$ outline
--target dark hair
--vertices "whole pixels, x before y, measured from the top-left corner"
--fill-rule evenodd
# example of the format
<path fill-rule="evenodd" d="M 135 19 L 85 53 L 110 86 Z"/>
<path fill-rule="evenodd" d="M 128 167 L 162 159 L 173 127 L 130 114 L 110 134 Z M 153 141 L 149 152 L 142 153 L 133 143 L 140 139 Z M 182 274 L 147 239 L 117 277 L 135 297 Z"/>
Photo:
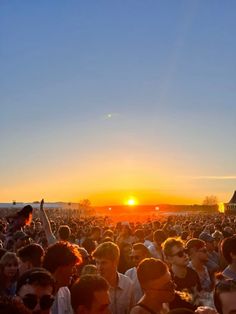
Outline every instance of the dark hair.
<path fill-rule="evenodd" d="M 149 281 L 156 279 L 158 279 L 164 275 L 167 271 L 168 269 L 166 264 L 160 260 L 159 259 L 151 258 L 147 258 L 143 260 L 142 260 L 138 266 L 137 269 L 137 275 L 141 286 Z"/>
<path fill-rule="evenodd" d="M 42 263 L 42 258 L 44 254 L 44 250 L 43 249 L 39 244 L 33 243 L 21 248 L 17 251 L 17 253 L 18 257 L 22 260 L 20 261 L 27 262 L 27 261 L 31 262 L 33 267 L 40 267 Z"/>
<path fill-rule="evenodd" d="M 90 238 L 84 238 L 86 239 L 82 242 L 82 246 L 86 249 L 89 254 L 90 254 L 96 249 L 96 245 L 95 241 Z"/>
<path fill-rule="evenodd" d="M 33 211 L 33 207 L 31 205 L 28 205 L 24 206 L 18 213 L 17 211 L 17 216 L 24 216 L 25 218 L 29 218 L 29 217 L 32 213 Z"/>
<path fill-rule="evenodd" d="M 161 244 L 166 240 L 167 236 L 165 232 L 161 229 L 157 229 L 153 234 L 153 238 L 155 242 L 157 242 Z"/>
<path fill-rule="evenodd" d="M 135 250 L 140 250 L 144 255 L 145 253 L 146 257 L 151 257 L 151 254 L 147 247 L 142 243 L 138 243 L 134 244 L 132 249 Z"/>
<path fill-rule="evenodd" d="M 18 292 L 21 288 L 23 286 L 26 284 L 42 286 L 51 286 L 53 289 L 53 294 L 55 290 L 55 282 L 53 277 L 50 272 L 42 268 L 32 268 L 31 270 L 27 271 L 21 276 L 17 282 L 16 292 Z"/>
<path fill-rule="evenodd" d="M 134 237 L 135 236 L 138 238 L 144 238 L 145 236 L 144 230 L 142 229 L 136 229 L 134 233 Z"/>
<path fill-rule="evenodd" d="M 48 247 L 45 254 L 43 262 L 43 267 L 52 273 L 56 271 L 58 267 L 62 266 L 66 266 L 74 263 L 75 264 L 80 264 L 82 261 L 82 259 L 78 249 L 69 243 L 60 241 Z"/>
<path fill-rule="evenodd" d="M 232 259 L 231 254 L 232 253 L 236 254 L 236 236 L 232 236 L 232 237 L 227 238 L 222 241 L 221 246 L 222 253 L 226 261 L 230 264 L 232 263 Z"/>
<path fill-rule="evenodd" d="M 58 230 L 58 232 L 59 236 L 62 241 L 68 241 L 70 237 L 71 233 L 70 227 L 67 225 L 61 225 Z"/>
<path fill-rule="evenodd" d="M 226 292 L 235 292 L 236 290 L 236 281 L 235 281 L 231 279 L 225 279 L 227 280 L 218 281 L 220 282 L 216 285 L 214 293 L 214 303 L 217 310 L 219 314 L 223 314 L 222 308 L 222 304 L 220 298 L 220 294 Z"/>
<path fill-rule="evenodd" d="M 98 275 L 83 275 L 76 281 L 72 287 L 71 292 L 71 303 L 74 310 L 75 312 L 79 305 L 83 305 L 87 308 L 90 309 L 93 301 L 94 296 L 94 292 L 104 290 L 108 290 L 109 287 L 108 284 L 104 278 Z"/>
<path fill-rule="evenodd" d="M 186 246 L 187 251 L 188 249 L 189 254 L 192 249 L 196 249 L 198 250 L 204 247 L 205 246 L 205 242 L 200 239 L 196 238 L 194 238 L 190 239 L 188 242 L 187 240 Z"/>

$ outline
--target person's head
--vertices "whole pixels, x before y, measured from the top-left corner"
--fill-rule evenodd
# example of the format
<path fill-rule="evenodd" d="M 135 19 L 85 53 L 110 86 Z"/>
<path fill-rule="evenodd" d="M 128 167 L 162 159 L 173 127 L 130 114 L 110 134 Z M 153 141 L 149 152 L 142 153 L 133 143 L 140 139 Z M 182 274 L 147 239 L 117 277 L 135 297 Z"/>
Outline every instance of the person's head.
<path fill-rule="evenodd" d="M 81 274 L 81 276 L 88 275 L 98 275 L 98 271 L 96 266 L 92 264 L 87 264 L 89 265 L 85 265 L 82 269 Z"/>
<path fill-rule="evenodd" d="M 189 259 L 186 251 L 184 247 L 184 242 L 179 238 L 168 238 L 163 244 L 163 249 L 165 256 L 167 260 L 171 265 L 182 266 L 186 267 L 188 263 Z"/>
<path fill-rule="evenodd" d="M 235 281 L 231 279 L 227 279 L 225 280 L 219 281 L 215 288 L 214 295 L 214 303 L 217 310 L 219 314 L 235 314 L 236 312 L 236 281 Z"/>
<path fill-rule="evenodd" d="M 18 271 L 19 266 L 19 262 L 17 257 L 15 253 L 9 252 L 7 252 L 1 257 L 0 262 L 0 268 L 1 280 L 5 281 L 6 280 L 14 281 L 17 279 L 19 270 Z"/>
<path fill-rule="evenodd" d="M 17 215 L 18 219 L 22 219 L 22 226 L 25 225 L 30 225 L 30 224 L 32 220 L 33 207 L 31 205 L 28 205 L 24 206 L 18 213 L 17 211 Z"/>
<path fill-rule="evenodd" d="M 217 230 L 215 230 L 213 234 L 212 235 L 212 236 L 214 240 L 214 245 L 216 250 L 220 249 L 219 248 L 219 245 L 223 239 L 224 237 L 221 231 Z"/>
<path fill-rule="evenodd" d="M 154 296 L 158 299 L 158 303 L 162 303 L 169 302 L 173 300 L 175 291 L 174 290 L 175 286 L 171 278 L 171 275 L 166 264 L 159 259 L 151 258 L 146 258 L 138 265 L 137 270 L 137 276 L 141 286 L 146 296 L 147 295 Z"/>
<path fill-rule="evenodd" d="M 235 264 L 236 262 L 236 236 L 231 236 L 233 237 L 226 238 L 222 241 L 221 246 L 222 253 L 224 258 L 227 262 L 229 264 Z"/>
<path fill-rule="evenodd" d="M 34 267 L 41 267 L 44 254 L 44 250 L 39 244 L 33 243 L 19 249 L 17 253 L 18 256 L 20 261 L 19 266 L 19 270 L 21 276 L 25 271 L 26 271 Z"/>
<path fill-rule="evenodd" d="M 145 233 L 143 229 L 137 229 L 136 231 L 135 229 L 134 235 L 136 239 L 136 242 L 139 243 L 143 243 L 145 238 Z"/>
<path fill-rule="evenodd" d="M 156 230 L 153 234 L 153 239 L 155 243 L 159 246 L 161 246 L 161 244 L 165 241 L 167 237 L 165 233 L 162 229 L 160 229 Z"/>
<path fill-rule="evenodd" d="M 95 250 L 92 255 L 96 262 L 97 269 L 101 276 L 102 276 L 107 279 L 108 278 L 116 273 L 118 264 L 119 262 L 120 252 L 119 248 L 115 243 L 111 242 L 104 242 L 99 245 Z"/>
<path fill-rule="evenodd" d="M 37 233 L 41 231 L 42 229 L 42 225 L 40 221 L 36 221 L 35 224 L 35 230 Z"/>
<path fill-rule="evenodd" d="M 96 248 L 96 244 L 94 240 L 90 238 L 85 238 L 82 243 L 82 248 L 83 246 L 90 255 Z"/>
<path fill-rule="evenodd" d="M 14 251 L 16 252 L 19 248 L 23 247 L 29 243 L 29 236 L 25 233 L 22 231 L 17 231 L 14 235 L 13 237 L 14 241 Z"/>
<path fill-rule="evenodd" d="M 67 225 L 61 225 L 58 230 L 58 234 L 61 241 L 69 241 L 69 239 L 71 235 L 71 231 L 69 226 Z"/>
<path fill-rule="evenodd" d="M 205 242 L 207 250 L 210 252 L 214 251 L 215 246 L 214 245 L 214 238 L 209 234 L 205 232 L 203 232 L 199 235 L 199 239 L 203 240 Z"/>
<path fill-rule="evenodd" d="M 190 257 L 191 260 L 194 261 L 204 264 L 208 261 L 207 249 L 206 248 L 205 242 L 197 238 L 191 238 L 186 244 L 186 248 Z"/>
<path fill-rule="evenodd" d="M 18 296 L 25 307 L 30 313 L 35 314 L 50 314 L 50 309 L 52 305 L 54 300 L 53 296 L 55 292 L 55 283 L 54 279 L 50 273 L 44 269 L 40 268 L 34 268 L 26 272 L 18 279 L 16 291 Z"/>
<path fill-rule="evenodd" d="M 148 249 L 144 244 L 140 243 L 136 243 L 135 245 L 134 243 L 131 254 L 131 258 L 133 262 L 134 266 L 136 266 L 137 268 L 138 265 L 143 259 L 151 257 L 150 251 Z"/>
<path fill-rule="evenodd" d="M 100 276 L 96 275 L 84 275 L 77 280 L 72 287 L 71 292 L 71 303 L 75 314 L 106 314 L 110 313 L 109 308 L 110 303 L 108 289 L 109 289 L 108 284 L 104 278 Z"/>
<path fill-rule="evenodd" d="M 95 241 L 98 241 L 100 239 L 101 235 L 101 228 L 97 226 L 96 226 L 94 227 L 93 227 L 91 231 L 91 235 L 90 238 Z"/>
<path fill-rule="evenodd" d="M 58 242 L 50 246 L 49 246 L 45 253 L 43 261 L 43 267 L 52 273 L 57 283 L 58 288 L 60 287 L 67 286 L 70 282 L 74 266 L 82 262 L 81 256 L 77 248 L 67 242 Z"/>
<path fill-rule="evenodd" d="M 112 242 L 114 239 L 114 232 L 112 230 L 108 229 L 106 230 L 105 230 L 102 237 L 103 237 L 104 240 L 107 236 L 108 237 L 111 238 Z M 102 241 L 104 242 L 106 241 Z"/>

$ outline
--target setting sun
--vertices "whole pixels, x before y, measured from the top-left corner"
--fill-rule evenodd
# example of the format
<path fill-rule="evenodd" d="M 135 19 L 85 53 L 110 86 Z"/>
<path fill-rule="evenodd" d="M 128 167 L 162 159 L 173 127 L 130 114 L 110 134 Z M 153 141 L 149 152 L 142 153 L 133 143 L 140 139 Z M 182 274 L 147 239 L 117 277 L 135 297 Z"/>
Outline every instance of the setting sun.
<path fill-rule="evenodd" d="M 137 200 L 134 198 L 129 198 L 126 203 L 128 206 L 133 206 L 137 205 Z"/>

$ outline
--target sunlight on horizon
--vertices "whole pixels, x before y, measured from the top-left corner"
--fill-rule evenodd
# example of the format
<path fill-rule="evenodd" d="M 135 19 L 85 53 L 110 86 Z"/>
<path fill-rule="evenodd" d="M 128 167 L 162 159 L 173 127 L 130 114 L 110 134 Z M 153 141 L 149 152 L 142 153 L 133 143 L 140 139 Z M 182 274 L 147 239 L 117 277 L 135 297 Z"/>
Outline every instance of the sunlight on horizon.
<path fill-rule="evenodd" d="M 127 201 L 126 204 L 129 206 L 134 206 L 138 204 L 137 198 L 136 200 L 134 197 L 130 197 Z"/>

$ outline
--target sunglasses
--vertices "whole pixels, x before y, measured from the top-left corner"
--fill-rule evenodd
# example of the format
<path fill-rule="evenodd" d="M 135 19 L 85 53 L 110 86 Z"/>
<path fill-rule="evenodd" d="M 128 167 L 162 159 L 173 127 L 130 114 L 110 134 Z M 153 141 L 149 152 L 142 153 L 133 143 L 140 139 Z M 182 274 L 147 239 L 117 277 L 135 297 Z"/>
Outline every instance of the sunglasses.
<path fill-rule="evenodd" d="M 177 253 L 171 255 L 173 258 L 173 256 L 184 257 L 186 254 L 187 256 L 187 250 L 180 250 L 182 251 L 178 251 Z"/>
<path fill-rule="evenodd" d="M 38 296 L 33 294 L 26 294 L 22 299 L 24 304 L 28 309 L 33 310 L 39 302 L 41 311 L 42 310 L 48 310 L 52 305 L 54 301 L 54 297 L 51 295 L 44 295 L 40 297 L 42 298 L 38 298 Z"/>

